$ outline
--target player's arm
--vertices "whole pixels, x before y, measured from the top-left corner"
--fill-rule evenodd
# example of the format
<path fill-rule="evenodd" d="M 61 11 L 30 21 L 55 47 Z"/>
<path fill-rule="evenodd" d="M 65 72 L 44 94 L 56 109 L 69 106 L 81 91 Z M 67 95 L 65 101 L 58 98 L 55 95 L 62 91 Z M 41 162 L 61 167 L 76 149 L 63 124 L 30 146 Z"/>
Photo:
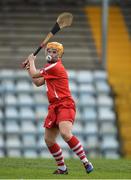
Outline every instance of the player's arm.
<path fill-rule="evenodd" d="M 33 78 L 38 78 L 43 77 L 41 73 L 40 74 L 40 70 L 37 70 L 35 64 L 35 62 L 34 62 L 36 58 L 36 55 L 35 57 L 32 53 L 31 55 L 29 55 L 26 61 L 29 62 L 29 67 L 28 71 L 30 76 Z"/>
<path fill-rule="evenodd" d="M 35 63 L 34 64 L 35 56 L 30 55 L 26 60 L 25 62 L 26 64 L 25 69 L 29 72 L 27 73 L 31 76 L 33 83 L 37 86 L 41 86 L 46 83 L 45 82 L 43 75 L 42 77 L 38 75 L 40 74 L 36 72 L 38 71 L 41 72 L 38 70 L 36 70 Z M 32 74 L 35 74 L 36 76 L 34 78 Z"/>
<path fill-rule="evenodd" d="M 32 78 L 33 83 L 38 87 L 41 86 L 45 84 L 45 81 L 43 77 L 39 78 Z"/>

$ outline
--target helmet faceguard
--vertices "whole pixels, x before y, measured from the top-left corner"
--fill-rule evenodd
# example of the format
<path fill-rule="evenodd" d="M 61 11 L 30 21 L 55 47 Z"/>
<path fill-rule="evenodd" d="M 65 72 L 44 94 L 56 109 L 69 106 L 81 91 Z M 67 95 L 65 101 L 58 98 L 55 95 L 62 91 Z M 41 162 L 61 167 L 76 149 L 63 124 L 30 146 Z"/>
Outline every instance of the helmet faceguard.
<path fill-rule="evenodd" d="M 48 63 L 53 63 L 57 62 L 58 59 L 61 58 L 64 52 L 64 50 L 63 45 L 57 42 L 49 42 L 46 47 L 45 51 L 46 59 Z"/>

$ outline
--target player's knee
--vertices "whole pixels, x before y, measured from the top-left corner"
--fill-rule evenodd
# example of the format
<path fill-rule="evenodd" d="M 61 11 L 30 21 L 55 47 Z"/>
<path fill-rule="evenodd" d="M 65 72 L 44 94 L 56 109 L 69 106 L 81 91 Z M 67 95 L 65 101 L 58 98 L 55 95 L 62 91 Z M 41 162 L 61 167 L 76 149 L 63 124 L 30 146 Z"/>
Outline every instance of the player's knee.
<path fill-rule="evenodd" d="M 66 142 L 69 141 L 72 135 L 70 131 L 62 130 L 61 129 L 60 133 L 62 137 Z"/>
<path fill-rule="evenodd" d="M 55 140 L 52 139 L 47 137 L 44 137 L 46 145 L 49 146 L 49 147 L 54 145 L 55 144 Z"/>

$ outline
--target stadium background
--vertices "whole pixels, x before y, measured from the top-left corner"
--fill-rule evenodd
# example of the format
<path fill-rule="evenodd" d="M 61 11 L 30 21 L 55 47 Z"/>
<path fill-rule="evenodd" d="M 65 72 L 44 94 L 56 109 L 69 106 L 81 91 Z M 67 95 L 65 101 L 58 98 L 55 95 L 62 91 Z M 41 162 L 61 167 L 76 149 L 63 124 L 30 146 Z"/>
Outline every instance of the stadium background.
<path fill-rule="evenodd" d="M 55 0 L 40 1 L 32 0 L 1 0 L 0 3 L 0 92 L 0 157 L 29 157 L 33 158 L 40 157 L 51 157 L 47 150 L 43 140 L 44 129 L 42 127 L 43 118 L 46 116 L 48 104 L 44 87 L 38 88 L 33 85 L 27 73 L 21 69 L 21 62 L 31 53 L 32 53 L 51 28 L 59 14 L 64 11 L 68 11 L 74 14 L 74 22 L 72 27 L 63 30 L 56 35 L 52 40 L 61 42 L 65 48 L 65 53 L 63 58 L 63 62 L 69 73 L 71 90 L 77 104 L 77 110 L 76 121 L 73 131 L 79 138 L 84 146 L 87 153 L 90 158 L 96 158 L 101 157 L 117 159 L 121 157 L 131 157 L 131 62 L 131 4 L 129 0 L 121 1 L 109 1 L 108 13 L 102 10 L 102 1 L 88 0 L 75 1 L 71 0 L 63 0 L 65 1 Z M 62 139 L 59 137 L 59 142 L 64 152 L 64 156 L 68 158 L 74 156 Z M 38 56 L 37 67 L 41 67 L 44 62 L 44 54 L 42 50 Z M 109 21 L 104 24 L 104 18 Z M 104 29 L 108 31 L 103 32 Z"/>

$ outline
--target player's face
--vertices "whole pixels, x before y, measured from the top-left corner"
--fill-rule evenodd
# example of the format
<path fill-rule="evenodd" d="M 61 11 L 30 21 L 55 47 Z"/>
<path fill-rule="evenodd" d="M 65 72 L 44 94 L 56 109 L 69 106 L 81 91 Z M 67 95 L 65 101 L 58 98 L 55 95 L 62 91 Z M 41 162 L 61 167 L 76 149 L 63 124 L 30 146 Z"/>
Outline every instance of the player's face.
<path fill-rule="evenodd" d="M 49 63 L 53 63 L 57 61 L 58 59 L 58 51 L 56 49 L 52 48 L 47 48 L 49 49 L 46 49 L 45 53 L 47 62 Z"/>

